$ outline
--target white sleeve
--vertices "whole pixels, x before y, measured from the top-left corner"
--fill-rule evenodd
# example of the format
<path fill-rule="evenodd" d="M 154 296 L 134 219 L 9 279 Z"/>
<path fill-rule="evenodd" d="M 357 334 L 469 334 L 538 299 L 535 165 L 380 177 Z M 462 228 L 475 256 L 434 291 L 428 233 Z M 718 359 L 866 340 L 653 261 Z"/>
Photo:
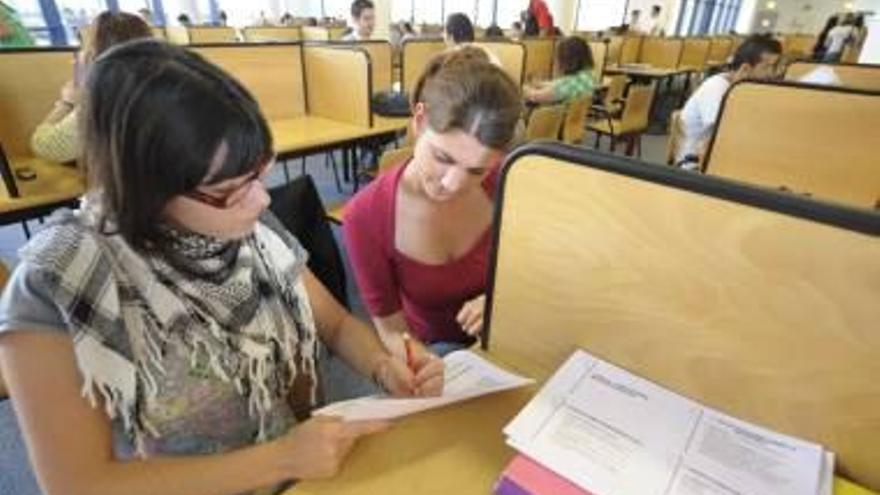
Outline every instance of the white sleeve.
<path fill-rule="evenodd" d="M 716 124 L 721 104 L 726 93 L 727 86 L 722 89 L 721 87 L 715 88 L 710 88 L 713 90 L 705 92 L 699 102 L 698 109 L 700 115 L 701 121 L 705 124 L 712 126 Z"/>

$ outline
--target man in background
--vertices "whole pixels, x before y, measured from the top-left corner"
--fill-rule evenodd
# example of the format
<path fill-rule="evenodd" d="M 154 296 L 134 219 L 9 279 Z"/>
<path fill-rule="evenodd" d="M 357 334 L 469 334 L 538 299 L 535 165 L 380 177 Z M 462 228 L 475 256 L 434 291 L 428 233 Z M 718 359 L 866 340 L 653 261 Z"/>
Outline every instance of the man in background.
<path fill-rule="evenodd" d="M 358 41 L 371 39 L 375 26 L 375 11 L 374 4 L 369 0 L 354 0 L 351 6 L 352 31 L 343 38 L 344 41 Z"/>

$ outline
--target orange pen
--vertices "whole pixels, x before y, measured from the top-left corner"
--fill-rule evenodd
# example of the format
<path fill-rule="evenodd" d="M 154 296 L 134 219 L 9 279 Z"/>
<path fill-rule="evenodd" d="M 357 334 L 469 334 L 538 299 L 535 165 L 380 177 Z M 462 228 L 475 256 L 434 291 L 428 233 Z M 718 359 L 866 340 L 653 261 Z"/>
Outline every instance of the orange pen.
<path fill-rule="evenodd" d="M 416 373 L 415 362 L 412 340 L 408 332 L 404 332 L 403 335 L 404 344 L 406 356 L 406 362 L 407 366 L 414 375 Z"/>

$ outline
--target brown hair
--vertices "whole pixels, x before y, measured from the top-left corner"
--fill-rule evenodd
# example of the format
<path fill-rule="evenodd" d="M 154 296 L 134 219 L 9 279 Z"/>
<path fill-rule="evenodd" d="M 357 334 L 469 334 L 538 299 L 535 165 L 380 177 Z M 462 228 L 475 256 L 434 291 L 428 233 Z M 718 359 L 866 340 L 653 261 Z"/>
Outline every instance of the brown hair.
<path fill-rule="evenodd" d="M 522 111 L 522 100 L 519 87 L 502 69 L 492 64 L 483 48 L 464 46 L 437 55 L 429 63 L 416 85 L 412 97 L 412 104 L 423 103 L 427 110 L 428 125 L 435 131 L 442 133 L 454 130 L 461 130 L 476 137 L 482 145 L 495 149 L 503 149 L 512 144 Z"/>
<path fill-rule="evenodd" d="M 97 16 L 90 26 L 88 39 L 86 45 L 92 59 L 96 58 L 112 46 L 135 39 L 154 37 L 149 25 L 140 17 L 129 13 L 105 11 Z"/>
<path fill-rule="evenodd" d="M 559 42 L 556 48 L 556 62 L 560 73 L 564 75 L 572 75 L 585 70 L 591 70 L 594 66 L 594 62 L 591 50 L 587 42 L 578 37 L 572 36 L 565 38 Z"/>

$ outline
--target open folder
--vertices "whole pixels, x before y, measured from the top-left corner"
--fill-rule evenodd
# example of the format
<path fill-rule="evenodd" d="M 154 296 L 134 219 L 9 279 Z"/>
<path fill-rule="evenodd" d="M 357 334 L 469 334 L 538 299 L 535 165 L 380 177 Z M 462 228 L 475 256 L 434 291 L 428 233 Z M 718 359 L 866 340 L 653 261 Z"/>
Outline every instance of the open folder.
<path fill-rule="evenodd" d="M 463 350 L 453 352 L 444 357 L 445 368 L 444 387 L 442 395 L 428 398 L 394 398 L 386 396 L 372 396 L 334 403 L 315 411 L 315 415 L 337 416 L 349 421 L 381 419 L 393 419 L 431 409 L 437 408 L 477 397 L 530 384 L 533 380 L 506 371 L 494 365 L 485 359 L 470 351 Z"/>

